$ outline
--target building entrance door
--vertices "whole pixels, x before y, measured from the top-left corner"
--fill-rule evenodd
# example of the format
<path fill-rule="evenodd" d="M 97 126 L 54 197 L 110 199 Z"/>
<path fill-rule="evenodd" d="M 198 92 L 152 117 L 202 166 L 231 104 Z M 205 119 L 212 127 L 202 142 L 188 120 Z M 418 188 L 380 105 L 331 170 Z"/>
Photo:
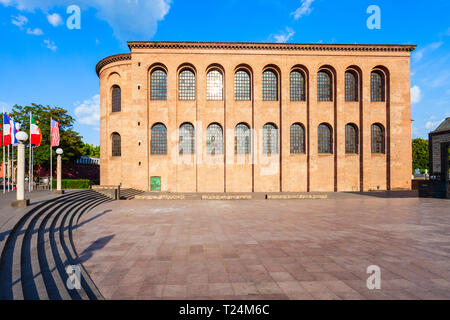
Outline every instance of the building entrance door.
<path fill-rule="evenodd" d="M 151 177 L 151 191 L 157 192 L 161 191 L 161 177 Z"/>

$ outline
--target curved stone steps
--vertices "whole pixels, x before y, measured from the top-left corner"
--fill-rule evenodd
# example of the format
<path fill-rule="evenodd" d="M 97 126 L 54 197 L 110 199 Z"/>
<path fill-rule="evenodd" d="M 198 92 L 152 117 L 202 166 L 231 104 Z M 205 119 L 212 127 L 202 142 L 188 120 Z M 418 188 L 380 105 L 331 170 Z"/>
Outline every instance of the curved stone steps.
<path fill-rule="evenodd" d="M 139 190 L 130 188 L 125 188 L 127 189 L 121 189 L 120 192 L 120 200 L 132 200 L 137 195 L 144 193 L 144 192 Z"/>
<path fill-rule="evenodd" d="M 38 205 L 21 217 L 11 230 L 5 242 L 0 261 L 0 299 L 50 299 L 54 300 L 69 299 L 102 299 L 103 297 L 80 262 L 72 238 L 73 229 L 77 227 L 77 223 L 82 215 L 102 203 L 112 201 L 107 197 L 91 190 L 85 190 L 64 195 L 54 199 L 46 201 Z M 65 286 L 68 276 L 65 270 L 67 265 L 79 265 L 81 270 L 81 290 L 70 290 Z"/>

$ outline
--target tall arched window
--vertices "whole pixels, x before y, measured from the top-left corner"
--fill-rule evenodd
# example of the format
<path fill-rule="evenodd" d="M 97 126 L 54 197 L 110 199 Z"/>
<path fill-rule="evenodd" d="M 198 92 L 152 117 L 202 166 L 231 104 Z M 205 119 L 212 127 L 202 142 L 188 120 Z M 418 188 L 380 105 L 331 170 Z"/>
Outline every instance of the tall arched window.
<path fill-rule="evenodd" d="M 332 101 L 332 92 L 331 77 L 328 71 L 319 71 L 318 74 L 317 79 L 317 83 L 318 101 Z"/>
<path fill-rule="evenodd" d="M 121 89 L 119 86 L 115 85 L 114 85 L 112 89 L 112 112 L 120 112 L 121 110 Z"/>
<path fill-rule="evenodd" d="M 185 69 L 180 72 L 179 77 L 179 100 L 195 100 L 196 98 L 196 87 L 195 74 L 192 70 L 188 69 Z"/>
<path fill-rule="evenodd" d="M 347 124 L 345 127 L 345 145 L 346 153 L 353 154 L 357 154 L 358 152 L 358 129 L 356 125 L 354 124 Z"/>
<path fill-rule="evenodd" d="M 112 135 L 112 156 L 116 157 L 120 157 L 121 155 L 121 135 L 116 132 L 115 131 Z"/>
<path fill-rule="evenodd" d="M 291 125 L 290 132 L 290 152 L 293 153 L 305 153 L 305 131 L 303 125 L 299 123 L 295 123 Z"/>
<path fill-rule="evenodd" d="M 210 71 L 207 74 L 207 100 L 223 100 L 223 78 L 222 74 L 219 70 L 215 69 Z"/>
<path fill-rule="evenodd" d="M 206 132 L 207 140 L 207 154 L 223 154 L 223 132 L 222 128 L 219 124 L 215 123 L 209 125 Z"/>
<path fill-rule="evenodd" d="M 380 124 L 376 123 L 378 124 L 372 124 L 371 129 L 371 138 L 372 142 L 371 145 L 372 153 L 385 153 L 385 134 L 384 127 Z"/>
<path fill-rule="evenodd" d="M 385 101 L 385 85 L 384 74 L 380 71 L 372 71 L 371 76 L 371 101 L 376 102 L 381 102 Z"/>
<path fill-rule="evenodd" d="M 263 153 L 266 154 L 277 154 L 278 152 L 278 130 L 277 128 L 274 124 L 268 123 L 264 125 L 263 130 Z"/>
<path fill-rule="evenodd" d="M 154 154 L 167 154 L 167 129 L 165 125 L 161 123 L 156 123 L 158 124 L 153 125 L 151 129 L 151 153 Z"/>
<path fill-rule="evenodd" d="M 318 130 L 318 153 L 333 153 L 332 142 L 332 130 L 330 126 L 327 124 L 323 123 L 319 125 Z"/>
<path fill-rule="evenodd" d="M 250 76 L 248 72 L 244 70 L 238 70 L 235 74 L 234 80 L 235 94 L 235 100 L 251 100 L 251 83 Z"/>
<path fill-rule="evenodd" d="M 358 101 L 358 91 L 357 76 L 355 72 L 353 71 L 346 71 L 345 74 L 345 100 L 348 101 Z"/>
<path fill-rule="evenodd" d="M 278 84 L 277 77 L 276 73 L 272 70 L 265 70 L 262 75 L 262 86 L 263 101 L 277 101 L 278 99 Z"/>
<path fill-rule="evenodd" d="M 151 93 L 150 96 L 151 100 L 167 100 L 167 76 L 166 72 L 162 69 L 155 69 L 151 74 L 151 78 L 150 89 Z"/>
<path fill-rule="evenodd" d="M 182 154 L 194 154 L 195 152 L 195 131 L 194 126 L 190 123 L 185 123 L 180 126 L 179 133 L 179 153 Z"/>
<path fill-rule="evenodd" d="M 297 70 L 295 70 L 290 73 L 290 100 L 293 101 L 305 101 L 305 78 L 302 72 Z"/>
<path fill-rule="evenodd" d="M 250 129 L 248 125 L 244 123 L 239 123 L 235 128 L 235 154 L 250 154 L 251 143 L 250 140 Z"/>

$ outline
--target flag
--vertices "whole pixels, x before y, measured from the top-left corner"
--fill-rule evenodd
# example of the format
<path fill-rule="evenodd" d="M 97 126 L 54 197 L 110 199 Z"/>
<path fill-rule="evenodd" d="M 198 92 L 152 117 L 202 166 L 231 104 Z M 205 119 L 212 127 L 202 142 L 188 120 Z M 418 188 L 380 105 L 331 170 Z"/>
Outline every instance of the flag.
<path fill-rule="evenodd" d="M 19 142 L 16 136 L 16 135 L 19 131 L 21 127 L 20 123 L 16 122 L 13 118 L 10 123 L 11 123 L 11 125 L 12 131 L 11 129 L 12 140 L 11 144 L 14 146 L 18 146 Z"/>
<path fill-rule="evenodd" d="M 12 141 L 11 128 L 11 122 L 12 120 L 8 115 L 4 114 L 3 119 L 3 145 L 5 146 L 10 145 Z"/>
<path fill-rule="evenodd" d="M 40 146 L 40 144 L 42 140 L 42 134 L 40 129 L 37 124 L 36 120 L 34 118 L 32 114 L 30 117 L 31 121 L 30 122 L 30 141 L 31 145 Z"/>
<path fill-rule="evenodd" d="M 59 146 L 60 141 L 59 128 L 59 123 L 53 120 L 51 120 L 51 147 L 54 147 Z"/>

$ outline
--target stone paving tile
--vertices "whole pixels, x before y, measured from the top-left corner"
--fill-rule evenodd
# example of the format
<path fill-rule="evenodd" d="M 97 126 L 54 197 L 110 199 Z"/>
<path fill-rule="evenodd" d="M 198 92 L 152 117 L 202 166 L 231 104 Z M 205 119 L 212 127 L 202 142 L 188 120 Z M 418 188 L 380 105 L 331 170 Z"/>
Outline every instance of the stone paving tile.
<path fill-rule="evenodd" d="M 339 196 L 327 200 L 277 201 L 154 201 L 138 200 L 103 204 L 82 217 L 82 222 L 107 210 L 111 210 L 76 229 L 74 237 L 76 247 L 88 272 L 106 299 L 270 299 L 450 299 L 450 217 L 448 213 L 448 200 L 408 198 L 387 198 L 371 196 Z M 366 283 L 368 276 L 366 270 L 369 265 L 378 265 L 381 269 L 381 290 L 367 290 Z M 105 238 L 109 239 L 106 244 L 100 241 Z"/>

